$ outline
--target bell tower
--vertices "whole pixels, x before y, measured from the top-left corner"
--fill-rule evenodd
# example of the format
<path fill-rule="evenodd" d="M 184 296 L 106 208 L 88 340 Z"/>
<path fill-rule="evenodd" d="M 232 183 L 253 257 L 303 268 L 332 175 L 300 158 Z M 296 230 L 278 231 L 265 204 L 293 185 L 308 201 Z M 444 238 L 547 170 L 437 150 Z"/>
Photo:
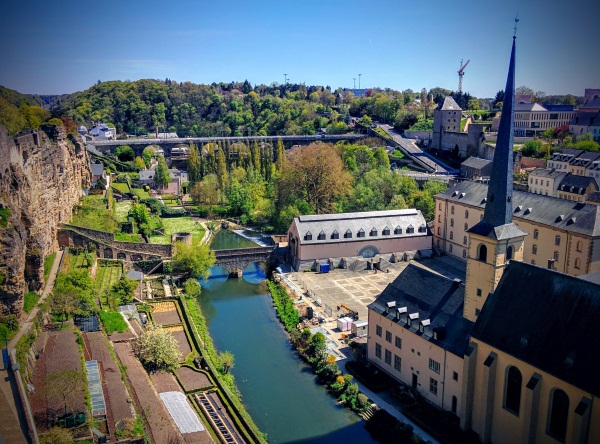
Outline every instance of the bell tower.
<path fill-rule="evenodd" d="M 494 291 L 509 260 L 523 260 L 523 240 L 527 234 L 512 222 L 513 206 L 512 202 L 514 113 L 515 81 L 515 55 L 516 35 L 514 35 L 502 111 L 492 169 L 487 195 L 483 219 L 469 230 L 469 244 L 463 317 L 475 322 L 489 294 Z"/>

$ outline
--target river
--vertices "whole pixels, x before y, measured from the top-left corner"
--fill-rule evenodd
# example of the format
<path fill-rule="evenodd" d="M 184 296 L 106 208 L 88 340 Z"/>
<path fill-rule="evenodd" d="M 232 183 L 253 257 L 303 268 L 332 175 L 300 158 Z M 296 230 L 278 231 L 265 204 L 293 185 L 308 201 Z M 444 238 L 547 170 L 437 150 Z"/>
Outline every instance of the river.
<path fill-rule="evenodd" d="M 232 369 L 245 406 L 260 430 L 267 434 L 269 443 L 376 443 L 364 428 L 365 422 L 354 413 L 335 404 L 335 399 L 329 395 L 324 387 L 316 383 L 311 369 L 298 356 L 289 343 L 286 333 L 276 316 L 270 294 L 258 282 L 264 280 L 264 272 L 255 265 L 244 271 L 244 279 L 229 279 L 220 268 L 214 269 L 211 278 L 204 282 L 200 300 L 214 344 L 219 351 L 231 351 L 235 357 L 235 365 Z M 220 230 L 211 244 L 212 248 L 217 249 L 252 247 L 255 243 L 235 233 Z"/>

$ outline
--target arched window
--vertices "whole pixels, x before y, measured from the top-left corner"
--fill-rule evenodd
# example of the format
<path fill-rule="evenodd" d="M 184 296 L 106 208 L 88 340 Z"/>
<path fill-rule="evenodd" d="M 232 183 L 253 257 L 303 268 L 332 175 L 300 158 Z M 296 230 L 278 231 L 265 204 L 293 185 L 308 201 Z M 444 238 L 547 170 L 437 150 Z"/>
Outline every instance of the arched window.
<path fill-rule="evenodd" d="M 582 241 L 577 241 L 576 247 L 576 251 L 581 252 L 583 248 L 583 244 Z"/>
<path fill-rule="evenodd" d="M 453 205 L 451 208 L 451 214 L 454 214 L 455 208 Z"/>
<path fill-rule="evenodd" d="M 538 239 L 539 235 L 539 231 L 538 229 L 534 229 L 533 235 L 534 239 Z"/>
<path fill-rule="evenodd" d="M 555 238 L 555 245 L 560 245 L 561 238 L 560 235 L 557 235 Z"/>
<path fill-rule="evenodd" d="M 467 250 L 465 249 L 463 249 L 462 257 L 465 258 L 467 257 Z"/>
<path fill-rule="evenodd" d="M 536 261 L 534 260 L 532 260 L 531 263 L 532 265 L 536 265 Z"/>
<path fill-rule="evenodd" d="M 438 205 L 438 209 L 441 210 L 442 208 L 442 206 L 441 201 Z"/>
<path fill-rule="evenodd" d="M 557 261 L 559 260 L 559 253 L 560 252 L 556 251 L 554 253 L 554 260 Z"/>
<path fill-rule="evenodd" d="M 452 240 L 453 240 L 453 231 L 450 231 L 449 239 Z"/>
<path fill-rule="evenodd" d="M 441 215 L 438 215 L 438 223 L 441 223 Z"/>
<path fill-rule="evenodd" d="M 568 416 L 569 406 L 569 398 L 565 392 L 559 389 L 554 389 L 550 398 L 550 400 L 547 433 L 561 442 L 565 442 Z"/>
<path fill-rule="evenodd" d="M 452 253 L 453 249 L 453 247 L 450 243 L 449 248 L 449 252 Z"/>
<path fill-rule="evenodd" d="M 465 223 L 464 226 L 464 230 L 467 231 L 468 231 L 468 223 Z"/>
<path fill-rule="evenodd" d="M 453 227 L 454 225 L 454 220 L 455 219 L 451 218 L 450 226 Z"/>
<path fill-rule="evenodd" d="M 508 246 L 506 253 L 506 260 L 511 260 L 513 256 L 513 248 L 512 246 Z"/>
<path fill-rule="evenodd" d="M 532 254 L 537 254 L 537 246 L 538 245 L 534 244 L 532 246 Z"/>
<path fill-rule="evenodd" d="M 465 218 L 467 218 L 468 220 L 469 215 L 469 211 L 467 210 L 465 210 Z"/>
<path fill-rule="evenodd" d="M 518 416 L 520 411 L 520 406 L 522 383 L 522 376 L 517 367 L 511 366 L 507 368 L 507 371 L 505 377 L 504 404 L 505 408 Z"/>
<path fill-rule="evenodd" d="M 575 265 L 573 266 L 577 269 L 580 269 L 581 265 L 581 260 L 580 258 L 576 258 L 575 261 Z"/>
<path fill-rule="evenodd" d="M 484 245 L 480 245 L 478 248 L 478 260 L 485 262 L 487 259 L 487 247 Z"/>
<path fill-rule="evenodd" d="M 464 236 L 463 239 L 463 244 L 466 245 L 468 241 L 468 240 L 467 236 Z"/>
<path fill-rule="evenodd" d="M 441 235 L 441 229 L 439 226 L 437 229 L 437 235 Z"/>

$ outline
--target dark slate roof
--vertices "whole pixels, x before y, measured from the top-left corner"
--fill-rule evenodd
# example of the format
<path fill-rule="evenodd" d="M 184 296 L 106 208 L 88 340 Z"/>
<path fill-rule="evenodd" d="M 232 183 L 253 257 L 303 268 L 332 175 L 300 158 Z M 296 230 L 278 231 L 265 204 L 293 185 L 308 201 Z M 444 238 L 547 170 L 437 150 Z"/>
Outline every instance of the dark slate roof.
<path fill-rule="evenodd" d="M 461 166 L 465 166 L 471 168 L 482 169 L 493 162 L 490 160 L 475 157 L 471 157 L 462 162 Z"/>
<path fill-rule="evenodd" d="M 104 165 L 100 163 L 100 164 L 91 163 L 90 166 L 91 171 L 93 176 L 102 176 L 102 175 L 104 171 Z"/>
<path fill-rule="evenodd" d="M 529 177 L 544 178 L 556 178 L 562 175 L 566 175 L 565 171 L 555 170 L 556 169 L 540 168 L 536 168 L 536 169 L 532 171 L 529 175 Z"/>
<path fill-rule="evenodd" d="M 571 163 L 572 165 L 576 165 L 585 166 L 597 159 L 600 158 L 600 153 L 596 152 L 584 152 L 579 155 L 577 155 Z"/>
<path fill-rule="evenodd" d="M 388 285 L 376 300 L 369 305 L 369 309 L 404 327 L 414 333 L 454 354 L 462 357 L 468 345 L 470 333 L 473 323 L 463 318 L 464 287 L 459 280 L 454 281 L 417 265 L 410 263 L 393 282 Z M 411 326 L 407 326 L 407 316 L 414 313 L 418 313 L 418 319 L 414 320 Z M 419 332 L 419 323 L 427 319 L 431 323 L 425 327 L 424 332 Z M 390 308 L 386 316 L 387 302 L 395 302 L 395 307 Z M 406 312 L 398 315 L 398 309 L 407 308 Z M 434 330 L 437 334 L 437 340 L 433 336 Z"/>
<path fill-rule="evenodd" d="M 550 156 L 549 160 L 566 161 L 570 161 L 584 152 L 583 150 L 573 149 L 563 149 L 563 150 L 555 152 Z"/>
<path fill-rule="evenodd" d="M 514 109 L 515 107 L 515 111 L 519 112 L 530 111 L 547 111 L 547 109 L 543 106 L 537 103 L 516 103 Z"/>
<path fill-rule="evenodd" d="M 549 111 L 574 111 L 574 105 L 564 105 L 562 104 L 558 105 L 554 104 L 541 104 Z"/>
<path fill-rule="evenodd" d="M 600 285 L 578 278 L 521 262 L 511 262 L 505 271 L 494 293 L 486 301 L 472 331 L 472 336 L 498 349 L 595 395 L 600 397 L 600 379 L 597 372 L 600 367 L 600 335 L 596 333 L 600 316 Z"/>
<path fill-rule="evenodd" d="M 571 120 L 570 125 L 578 125 L 589 126 L 599 122 L 600 120 L 598 117 L 600 113 L 596 112 L 586 112 L 578 112 L 576 116 Z"/>
<path fill-rule="evenodd" d="M 562 191 L 574 193 L 583 194 L 589 185 L 593 184 L 597 190 L 598 186 L 595 179 L 593 177 L 573 175 L 574 174 L 568 174 L 560 183 L 558 189 Z"/>
<path fill-rule="evenodd" d="M 456 102 L 451 96 L 446 96 L 443 101 L 440 109 L 446 111 L 454 110 L 457 111 L 463 111 L 460 107 Z"/>
<path fill-rule="evenodd" d="M 598 99 L 594 99 L 589 101 L 585 104 L 580 107 L 580 109 L 599 108 L 600 108 L 600 98 Z"/>
<path fill-rule="evenodd" d="M 514 191 L 512 200 L 514 221 L 517 225 L 520 219 L 536 222 L 541 224 L 591 236 L 600 236 L 600 206 L 581 203 L 533 193 Z M 487 191 L 487 185 L 474 182 L 465 181 L 436 195 L 436 197 L 458 202 L 475 207 L 484 208 Z"/>
<path fill-rule="evenodd" d="M 588 202 L 595 202 L 600 203 L 600 192 L 595 192 L 588 195 L 588 196 L 586 200 Z"/>
<path fill-rule="evenodd" d="M 339 237 L 335 242 L 347 242 L 430 235 L 424 218 L 421 212 L 415 209 L 405 209 L 403 210 L 393 210 L 347 213 L 311 215 L 303 215 L 295 218 L 292 223 L 296 225 L 301 244 L 317 244 L 331 241 L 331 236 L 334 231 L 338 231 Z M 352 234 L 352 238 L 343 238 L 348 229 Z M 387 227 L 390 231 L 389 235 L 383 235 L 383 230 Z M 364 237 L 358 237 L 358 233 L 361 228 L 364 232 Z M 398 226 L 402 229 L 400 234 L 395 234 L 395 230 Z M 317 238 L 322 231 L 325 236 L 324 240 Z M 374 237 L 370 235 L 373 228 L 378 232 Z M 310 240 L 304 237 L 309 233 L 313 236 Z M 409 227 L 414 229 L 413 233 L 406 232 Z"/>
<path fill-rule="evenodd" d="M 504 240 L 527 235 L 527 233 L 521 229 L 514 223 L 510 223 L 498 226 L 494 226 L 484 221 L 481 221 L 469 229 L 468 232 L 498 240 Z"/>

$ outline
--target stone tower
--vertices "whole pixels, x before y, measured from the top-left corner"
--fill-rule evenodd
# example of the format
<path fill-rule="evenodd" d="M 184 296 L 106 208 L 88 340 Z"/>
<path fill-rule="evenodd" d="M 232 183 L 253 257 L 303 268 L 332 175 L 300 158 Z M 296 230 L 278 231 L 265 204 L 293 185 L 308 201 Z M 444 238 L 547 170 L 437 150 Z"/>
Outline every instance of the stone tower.
<path fill-rule="evenodd" d="M 512 166 L 513 150 L 515 83 L 515 54 L 516 38 L 514 36 L 501 118 L 498 131 L 498 137 L 493 160 L 493 165 L 487 195 L 483 219 L 469 230 L 469 244 L 465 293 L 464 317 L 475 322 L 480 311 L 488 295 L 494 291 L 509 260 L 523 260 L 523 240 L 527 234 L 512 222 L 513 207 L 512 202 L 513 188 L 512 184 L 513 174 Z"/>

